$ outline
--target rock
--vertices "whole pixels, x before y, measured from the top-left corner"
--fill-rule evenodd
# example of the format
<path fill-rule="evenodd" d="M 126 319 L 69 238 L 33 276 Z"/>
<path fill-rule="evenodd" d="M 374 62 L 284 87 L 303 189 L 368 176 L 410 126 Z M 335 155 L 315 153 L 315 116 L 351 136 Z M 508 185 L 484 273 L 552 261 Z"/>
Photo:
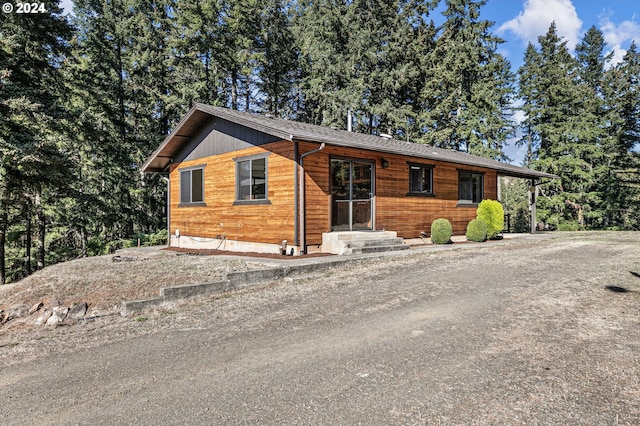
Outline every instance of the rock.
<path fill-rule="evenodd" d="M 26 317 L 29 313 L 29 309 L 26 305 L 22 304 L 18 304 L 20 305 L 15 305 L 11 307 L 7 314 L 5 316 L 4 322 L 7 322 L 12 320 L 18 318 Z"/>
<path fill-rule="evenodd" d="M 139 257 L 133 257 L 116 255 L 112 257 L 112 261 L 113 263 L 122 262 L 131 262 L 144 260 L 148 260 L 148 258 L 144 257 L 143 258 Z"/>
<path fill-rule="evenodd" d="M 85 302 L 81 303 L 79 303 L 74 305 L 69 311 L 67 315 L 68 318 L 71 319 L 75 320 L 82 319 L 85 315 L 87 311 L 89 305 Z"/>
<path fill-rule="evenodd" d="M 46 325 L 51 327 L 55 327 L 61 323 L 62 321 L 59 316 L 54 313 L 47 319 L 46 324 Z"/>
<path fill-rule="evenodd" d="M 37 311 L 41 309 L 45 305 L 41 302 L 39 302 L 32 306 L 33 307 L 29 310 L 28 315 L 30 316 Z"/>
<path fill-rule="evenodd" d="M 44 310 L 36 320 L 35 323 L 35 325 L 41 325 L 45 324 L 52 314 L 52 312 L 48 310 Z"/>
<path fill-rule="evenodd" d="M 47 326 L 55 327 L 64 321 L 69 311 L 69 308 L 61 306 L 53 307 L 52 313 L 50 317 L 46 321 Z"/>
<path fill-rule="evenodd" d="M 62 322 L 66 317 L 68 315 L 69 309 L 70 308 L 62 306 L 58 306 L 53 308 L 53 314 L 51 315 L 55 315 L 59 317 Z"/>

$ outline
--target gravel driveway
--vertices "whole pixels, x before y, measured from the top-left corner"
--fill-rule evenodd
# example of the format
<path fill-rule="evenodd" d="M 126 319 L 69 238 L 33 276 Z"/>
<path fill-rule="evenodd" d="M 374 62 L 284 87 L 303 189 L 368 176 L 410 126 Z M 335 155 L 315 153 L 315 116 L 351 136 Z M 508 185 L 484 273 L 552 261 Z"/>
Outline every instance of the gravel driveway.
<path fill-rule="evenodd" d="M 524 424 L 632 425 L 640 423 L 640 234 L 634 233 L 559 234 L 550 240 L 485 244 L 481 248 L 415 253 L 370 260 L 305 279 L 270 283 L 221 297 L 197 300 L 132 318 L 107 317 L 83 324 L 23 335 L 13 344 L 0 346 L 0 419 L 2 424 L 408 424 Z"/>

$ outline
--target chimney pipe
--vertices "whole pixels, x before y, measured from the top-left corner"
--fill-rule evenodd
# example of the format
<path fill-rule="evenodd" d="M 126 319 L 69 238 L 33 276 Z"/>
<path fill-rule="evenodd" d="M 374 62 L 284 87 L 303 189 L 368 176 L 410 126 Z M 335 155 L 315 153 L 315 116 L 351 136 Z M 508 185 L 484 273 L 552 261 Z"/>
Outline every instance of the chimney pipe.
<path fill-rule="evenodd" d="M 352 113 L 350 109 L 348 110 L 347 121 L 347 131 L 352 132 Z"/>

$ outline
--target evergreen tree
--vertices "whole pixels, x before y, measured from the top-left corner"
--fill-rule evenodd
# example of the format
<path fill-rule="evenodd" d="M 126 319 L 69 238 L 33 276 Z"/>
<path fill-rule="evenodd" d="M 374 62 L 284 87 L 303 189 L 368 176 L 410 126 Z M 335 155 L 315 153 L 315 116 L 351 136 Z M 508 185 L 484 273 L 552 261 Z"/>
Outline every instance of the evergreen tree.
<path fill-rule="evenodd" d="M 537 78 L 541 75 L 540 64 L 540 56 L 533 44 L 529 43 L 525 51 L 524 56 L 523 64 L 518 71 L 519 81 L 519 97 L 522 103 L 521 109 L 525 114 L 524 120 L 521 124 L 522 138 L 517 141 L 518 146 L 526 146 L 526 153 L 523 160 L 523 166 L 529 167 L 536 158 L 539 140 L 534 125 L 537 119 L 537 114 L 540 109 L 538 101 L 539 96 L 537 92 L 535 83 Z"/>
<path fill-rule="evenodd" d="M 636 151 L 640 143 L 640 54 L 635 43 L 632 43 L 622 62 L 607 71 L 603 87 L 607 128 L 607 136 L 603 143 L 604 149 L 603 172 L 600 176 L 603 192 L 603 207 L 604 213 L 603 226 L 613 226 L 625 229 L 640 229 L 640 159 Z"/>
<path fill-rule="evenodd" d="M 31 213 L 35 214 L 35 230 L 37 237 L 37 262 L 39 269 L 45 265 L 45 238 L 47 221 L 46 206 L 54 203 L 58 196 L 66 191 L 70 177 L 69 147 L 65 145 L 63 124 L 66 112 L 58 98 L 63 92 L 60 68 L 67 52 L 66 41 L 71 37 L 71 29 L 60 13 L 58 2 L 51 2 L 47 4 L 48 13 L 36 14 L 4 14 L 0 24 L 0 175 L 0 260 L 0 282 L 5 283 L 5 238 L 7 229 L 12 224 L 10 212 L 23 211 L 27 216 L 23 222 L 31 233 Z"/>
<path fill-rule="evenodd" d="M 534 55 L 528 48 L 528 57 L 520 71 L 521 81 L 526 81 L 530 86 L 524 89 L 525 106 L 528 117 L 528 135 L 531 139 L 535 160 L 532 165 L 538 169 L 559 175 L 562 180 L 552 182 L 540 199 L 540 207 L 539 213 L 542 220 L 556 225 L 564 221 L 577 221 L 581 226 L 585 225 L 585 212 L 589 205 L 590 192 L 594 186 L 594 177 L 593 166 L 589 161 L 594 155 L 594 146 L 591 125 L 584 116 L 582 105 L 590 99 L 586 86 L 580 83 L 579 68 L 576 61 L 570 54 L 564 41 L 557 35 L 555 23 L 552 23 L 546 35 L 539 37 L 540 51 Z"/>
<path fill-rule="evenodd" d="M 177 95 L 182 104 L 188 108 L 195 102 L 200 102 L 220 106 L 224 106 L 226 101 L 223 93 L 224 67 L 220 52 L 224 52 L 223 28 L 222 24 L 223 5 L 221 1 L 207 0 L 184 0 L 174 4 L 175 16 L 174 21 L 174 32 L 169 42 L 172 49 L 175 53 L 174 74 Z"/>
<path fill-rule="evenodd" d="M 603 88 L 605 69 L 611 56 L 605 58 L 604 53 L 605 44 L 602 32 L 594 26 L 588 30 L 583 39 L 576 47 L 576 57 L 578 64 L 579 79 L 577 83 L 583 94 L 582 102 L 577 105 L 579 115 L 581 122 L 577 127 L 577 137 L 580 142 L 580 155 L 588 172 L 588 178 L 592 183 L 585 186 L 585 194 L 583 198 L 584 208 L 584 225 L 592 227 L 602 227 L 604 216 L 602 198 L 607 190 L 602 184 L 604 176 L 608 173 L 606 163 L 604 159 L 605 151 L 603 146 L 606 134 L 606 120 L 604 110 Z"/>
<path fill-rule="evenodd" d="M 424 124 L 424 135 L 422 142 L 497 159 L 505 159 L 502 147 L 508 137 L 513 131 L 513 125 L 506 113 L 512 102 L 514 80 L 508 63 L 497 51 L 499 44 L 505 42 L 489 33 L 493 22 L 480 19 L 480 8 L 485 5 L 486 0 L 446 0 L 445 19 L 434 49 L 427 57 L 425 70 L 427 74 L 423 92 L 424 112 L 421 117 Z"/>
<path fill-rule="evenodd" d="M 347 110 L 353 111 L 355 131 L 369 133 L 388 133 L 400 138 L 408 137 L 409 133 L 417 133 L 416 118 L 422 105 L 418 101 L 417 87 L 421 86 L 425 80 L 419 59 L 432 48 L 435 29 L 424 21 L 433 7 L 432 3 L 404 0 L 359 0 L 351 2 L 327 0 L 322 2 L 300 2 L 294 26 L 300 45 L 302 65 L 301 92 L 304 120 L 327 126 L 346 128 Z"/>
<path fill-rule="evenodd" d="M 258 54 L 258 41 L 261 29 L 261 14 L 260 0 L 238 0 L 231 2 L 224 2 L 221 23 L 222 36 L 224 41 L 222 48 L 217 54 L 221 56 L 222 65 L 226 75 L 224 91 L 227 104 L 233 109 L 242 109 L 250 112 L 256 97 L 256 70 Z"/>
<path fill-rule="evenodd" d="M 295 116 L 298 120 L 331 127 L 346 128 L 346 109 L 357 105 L 357 97 L 348 91 L 348 53 L 346 48 L 349 42 L 349 30 L 345 18 L 348 9 L 347 0 L 299 0 L 297 4 L 293 21 L 293 31 L 299 47 L 301 58 Z"/>
<path fill-rule="evenodd" d="M 257 85 L 264 97 L 264 110 L 271 114 L 278 115 L 286 114 L 291 96 L 298 63 L 298 55 L 289 23 L 284 0 L 267 0 L 261 15 L 261 31 L 258 44 L 257 79 Z"/>

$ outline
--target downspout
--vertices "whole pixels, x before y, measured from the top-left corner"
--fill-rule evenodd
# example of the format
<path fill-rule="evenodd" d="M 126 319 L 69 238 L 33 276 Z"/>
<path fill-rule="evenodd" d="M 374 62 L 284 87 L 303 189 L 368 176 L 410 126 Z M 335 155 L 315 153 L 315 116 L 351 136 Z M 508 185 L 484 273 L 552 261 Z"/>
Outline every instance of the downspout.
<path fill-rule="evenodd" d="M 167 191 L 166 202 L 167 208 L 166 206 L 167 212 L 167 246 L 169 247 L 171 246 L 170 241 L 171 236 L 170 231 L 170 179 L 166 177 L 162 176 L 161 179 L 165 181 L 167 185 Z"/>
<path fill-rule="evenodd" d="M 299 218 L 298 211 L 299 203 L 298 199 L 299 195 L 299 184 L 298 186 L 299 178 L 299 145 L 297 141 L 294 141 L 294 158 L 295 162 L 294 171 L 294 221 L 294 246 L 299 246 Z"/>
<path fill-rule="evenodd" d="M 324 149 L 326 143 L 322 143 L 319 148 L 313 150 L 300 155 L 300 164 L 301 172 L 299 177 L 300 183 L 300 204 L 299 227 L 300 236 L 299 240 L 300 246 L 300 254 L 305 254 L 306 247 L 305 218 L 305 182 L 304 159 L 307 156 L 318 152 Z"/>

